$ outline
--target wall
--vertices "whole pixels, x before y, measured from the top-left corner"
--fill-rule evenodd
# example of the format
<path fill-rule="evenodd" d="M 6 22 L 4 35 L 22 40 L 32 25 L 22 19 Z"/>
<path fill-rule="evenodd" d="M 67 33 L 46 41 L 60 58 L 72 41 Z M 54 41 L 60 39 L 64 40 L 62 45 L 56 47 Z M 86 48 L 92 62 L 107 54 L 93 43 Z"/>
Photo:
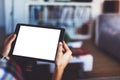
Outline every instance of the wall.
<path fill-rule="evenodd" d="M 0 0 L 0 27 L 5 25 L 5 21 L 4 12 L 4 0 Z"/>
<path fill-rule="evenodd" d="M 4 8 L 4 0 L 0 0 L 0 50 L 1 52 L 1 48 L 3 44 L 5 36 L 5 21 Z"/>

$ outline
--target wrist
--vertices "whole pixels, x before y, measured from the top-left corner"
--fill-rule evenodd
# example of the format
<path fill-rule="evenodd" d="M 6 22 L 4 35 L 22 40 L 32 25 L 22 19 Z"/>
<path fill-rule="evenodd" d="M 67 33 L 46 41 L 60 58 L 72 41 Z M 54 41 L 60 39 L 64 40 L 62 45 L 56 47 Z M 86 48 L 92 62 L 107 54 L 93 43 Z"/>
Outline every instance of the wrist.
<path fill-rule="evenodd" d="M 8 55 L 8 53 L 4 51 L 2 51 L 1 55 L 5 57 L 9 56 Z"/>
<path fill-rule="evenodd" d="M 60 70 L 64 70 L 66 66 L 64 64 L 60 63 L 61 64 L 56 64 L 55 67 Z"/>
<path fill-rule="evenodd" d="M 0 54 L 0 58 L 1 60 L 5 58 L 2 54 Z"/>
<path fill-rule="evenodd" d="M 61 80 L 62 78 L 62 77 L 64 70 L 63 68 L 56 66 L 55 67 L 53 77 L 53 79 L 51 80 Z"/>
<path fill-rule="evenodd" d="M 55 71 L 62 73 L 63 73 L 65 68 L 62 66 L 55 66 Z"/>
<path fill-rule="evenodd" d="M 6 57 L 7 56 L 3 53 L 1 53 L 0 56 Z"/>

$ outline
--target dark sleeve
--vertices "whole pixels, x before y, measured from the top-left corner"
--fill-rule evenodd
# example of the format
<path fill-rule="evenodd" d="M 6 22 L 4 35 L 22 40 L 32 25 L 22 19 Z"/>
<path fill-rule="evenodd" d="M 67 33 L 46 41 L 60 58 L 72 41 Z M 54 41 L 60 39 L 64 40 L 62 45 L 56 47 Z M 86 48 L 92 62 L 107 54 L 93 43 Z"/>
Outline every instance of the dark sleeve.
<path fill-rule="evenodd" d="M 6 72 L 10 73 L 18 80 L 24 80 L 22 74 L 22 72 L 19 66 L 20 65 L 17 65 L 14 61 L 10 60 L 6 60 L 5 58 L 0 58 L 0 68 L 5 70 Z"/>

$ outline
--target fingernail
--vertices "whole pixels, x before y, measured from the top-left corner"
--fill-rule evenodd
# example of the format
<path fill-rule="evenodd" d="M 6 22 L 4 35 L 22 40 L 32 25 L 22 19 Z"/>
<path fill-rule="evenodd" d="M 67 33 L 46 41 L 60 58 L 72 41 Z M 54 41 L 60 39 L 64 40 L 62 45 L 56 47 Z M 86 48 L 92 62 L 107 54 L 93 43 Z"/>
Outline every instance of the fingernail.
<path fill-rule="evenodd" d="M 58 43 L 62 45 L 62 42 L 60 42 Z"/>

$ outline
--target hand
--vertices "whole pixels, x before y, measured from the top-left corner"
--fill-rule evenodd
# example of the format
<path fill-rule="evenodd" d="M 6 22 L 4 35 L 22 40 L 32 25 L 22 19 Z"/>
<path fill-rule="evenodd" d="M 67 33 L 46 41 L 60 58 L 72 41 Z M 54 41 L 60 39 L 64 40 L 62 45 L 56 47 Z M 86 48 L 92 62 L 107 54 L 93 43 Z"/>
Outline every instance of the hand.
<path fill-rule="evenodd" d="M 63 45 L 60 41 L 58 48 L 58 51 L 55 62 L 56 66 L 57 67 L 63 69 L 65 68 L 71 59 L 72 57 L 72 52 L 69 48 L 65 42 L 63 42 Z"/>
<path fill-rule="evenodd" d="M 2 54 L 4 57 L 8 57 L 8 55 L 10 51 L 12 42 L 15 40 L 16 36 L 16 34 L 12 34 L 6 38 L 4 44 Z"/>
<path fill-rule="evenodd" d="M 63 45 L 60 41 L 58 48 L 58 50 L 55 62 L 55 70 L 53 75 L 53 79 L 51 80 L 61 80 L 62 76 L 63 73 L 65 68 L 71 59 L 72 57 L 72 52 L 71 51 L 65 42 L 63 42 Z"/>

